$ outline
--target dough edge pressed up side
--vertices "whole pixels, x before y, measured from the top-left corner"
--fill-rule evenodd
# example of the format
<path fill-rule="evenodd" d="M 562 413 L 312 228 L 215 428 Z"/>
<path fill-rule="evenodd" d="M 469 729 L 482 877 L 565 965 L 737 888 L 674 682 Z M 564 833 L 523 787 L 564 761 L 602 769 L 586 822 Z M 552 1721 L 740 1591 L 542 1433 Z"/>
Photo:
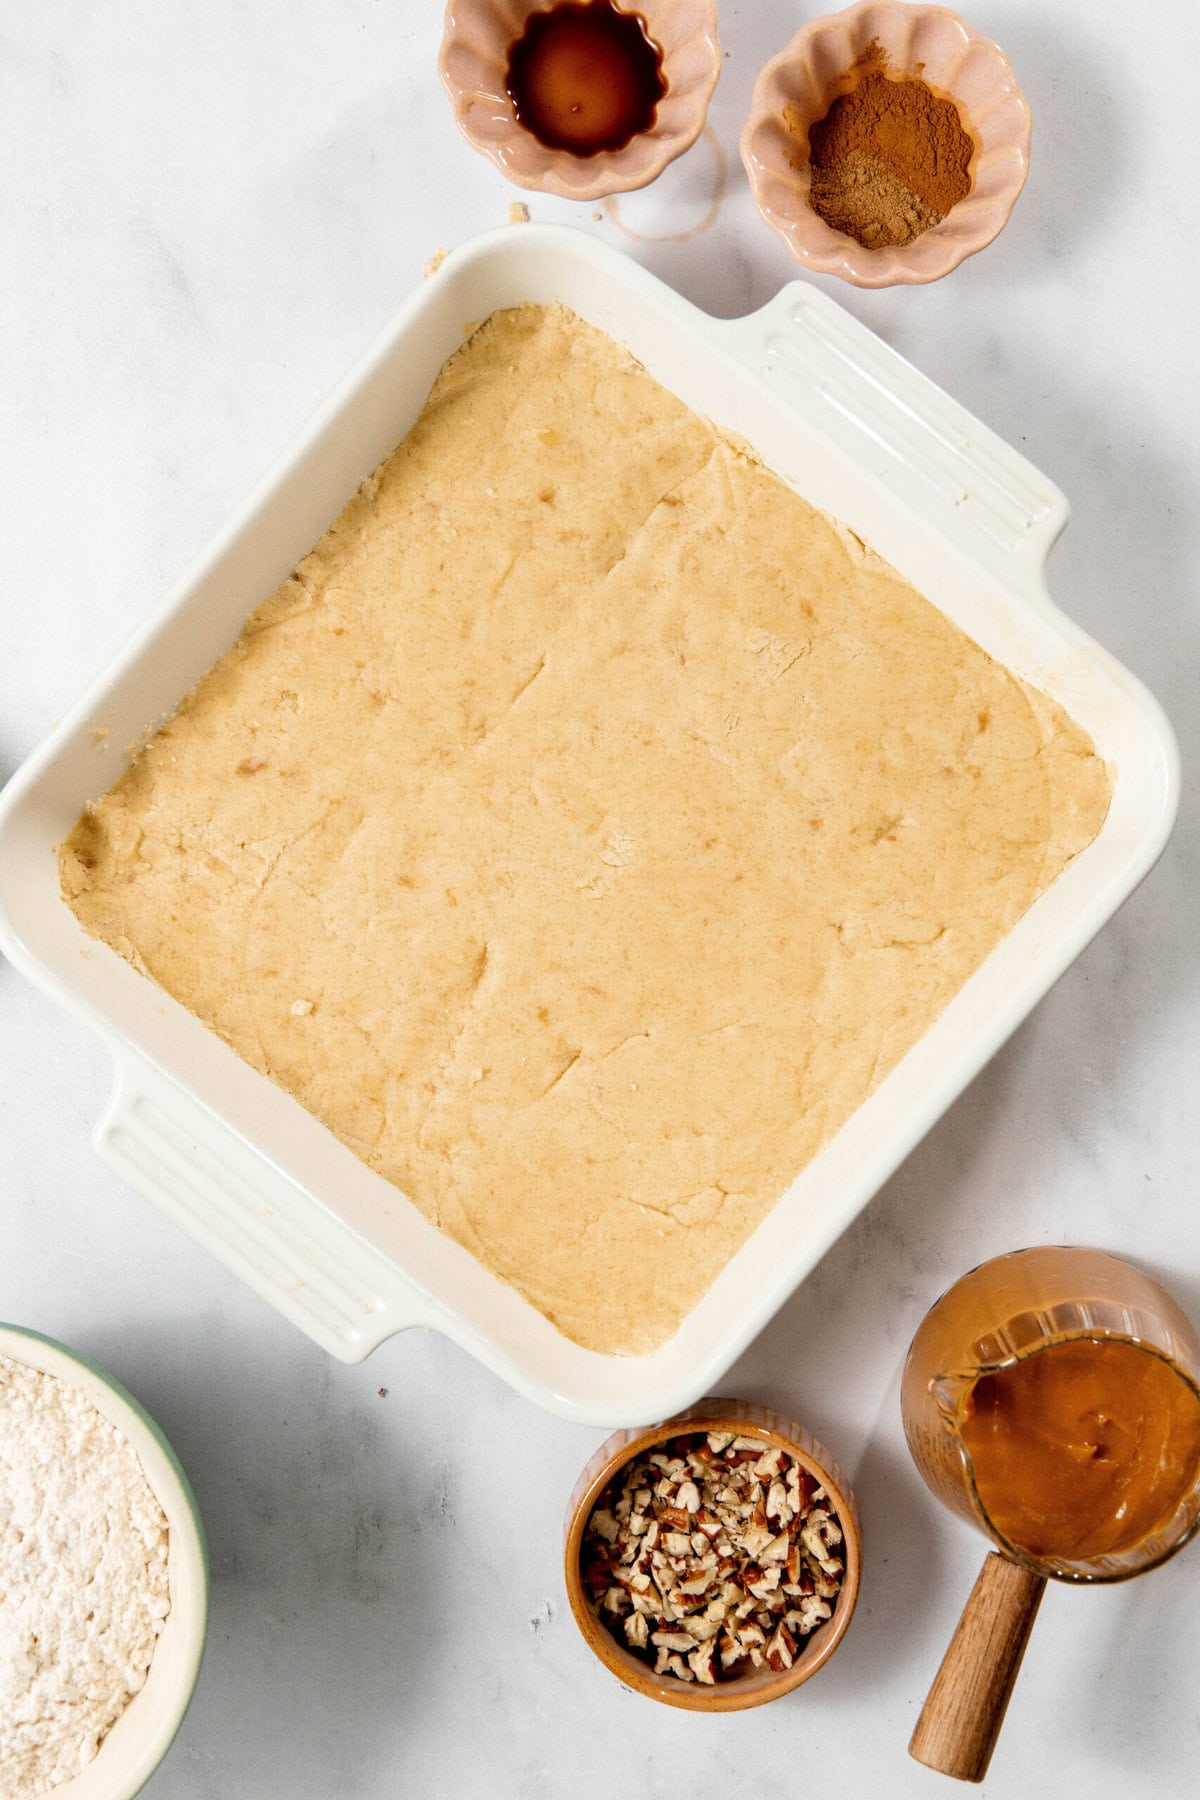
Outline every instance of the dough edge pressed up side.
<path fill-rule="evenodd" d="M 617 344 L 560 308 L 526 306 L 493 315 L 443 368 L 418 423 L 104 796 L 86 810 L 59 852 L 63 895 L 86 929 L 166 989 L 578 1343 L 607 1353 L 646 1353 L 665 1341 L 789 1185 L 1104 821 L 1111 785 L 1086 735 L 1056 704 L 997 664 L 871 552 L 660 388 Z"/>

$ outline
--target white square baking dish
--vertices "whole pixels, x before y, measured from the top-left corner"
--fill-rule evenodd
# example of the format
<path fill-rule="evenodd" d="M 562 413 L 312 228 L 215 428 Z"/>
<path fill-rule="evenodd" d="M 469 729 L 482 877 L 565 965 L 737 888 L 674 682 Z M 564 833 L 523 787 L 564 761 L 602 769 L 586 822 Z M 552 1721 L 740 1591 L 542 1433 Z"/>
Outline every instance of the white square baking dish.
<path fill-rule="evenodd" d="M 563 228 L 522 225 L 467 243 L 408 302 L 178 586 L 11 782 L 0 803 L 0 940 L 16 964 L 95 1027 L 113 1051 L 118 1082 L 94 1142 L 107 1163 L 337 1357 L 356 1361 L 393 1332 L 418 1323 L 444 1331 L 543 1407 L 582 1421 L 613 1427 L 671 1415 L 712 1387 L 889 1175 L 1152 866 L 1169 833 L 1178 799 L 1177 754 L 1160 708 L 1131 675 L 1053 607 L 1044 584 L 1044 561 L 1068 514 L 1065 499 L 1048 481 L 827 297 L 798 281 L 748 319 L 715 321 L 596 238 Z M 1100 835 L 1035 904 L 887 1079 L 797 1180 L 666 1345 L 650 1356 L 625 1358 L 582 1350 L 436 1228 L 299 1106 L 108 948 L 88 939 L 59 896 L 55 850 L 86 803 L 108 788 L 125 766 L 122 746 L 139 742 L 236 638 L 245 615 L 290 572 L 369 472 L 410 428 L 441 365 L 473 323 L 502 306 L 559 300 L 618 340 L 691 407 L 749 443 L 788 483 L 849 525 L 996 658 L 1049 693 L 1090 732 L 1116 779 L 1111 809 Z"/>

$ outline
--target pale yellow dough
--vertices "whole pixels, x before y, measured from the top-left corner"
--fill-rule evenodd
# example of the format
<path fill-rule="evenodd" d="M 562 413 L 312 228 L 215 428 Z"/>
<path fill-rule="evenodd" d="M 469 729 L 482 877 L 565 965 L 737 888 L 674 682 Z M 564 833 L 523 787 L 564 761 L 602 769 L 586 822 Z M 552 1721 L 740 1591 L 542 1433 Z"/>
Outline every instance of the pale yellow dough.
<path fill-rule="evenodd" d="M 1086 735 L 1053 703 L 996 664 L 894 572 L 661 389 L 615 343 L 556 306 L 496 313 L 446 366 L 416 427 L 109 792 L 83 815 L 60 854 L 63 893 L 85 927 L 151 976 L 579 1343 L 608 1352 L 646 1352 L 664 1341 L 779 1197 L 1105 818 L 1110 782 Z"/>

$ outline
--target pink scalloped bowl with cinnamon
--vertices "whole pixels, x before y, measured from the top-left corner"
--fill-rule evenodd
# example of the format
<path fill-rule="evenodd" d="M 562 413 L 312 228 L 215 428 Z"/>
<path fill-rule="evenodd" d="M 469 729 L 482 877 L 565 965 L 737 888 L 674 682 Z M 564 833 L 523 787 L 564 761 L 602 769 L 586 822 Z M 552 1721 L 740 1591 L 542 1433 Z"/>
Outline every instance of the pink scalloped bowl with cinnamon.
<path fill-rule="evenodd" d="M 900 0 L 863 0 L 862 4 L 810 22 L 759 73 L 739 144 L 758 213 L 805 266 L 864 287 L 925 283 L 941 278 L 994 240 L 1006 223 L 1028 174 L 1032 126 L 1030 109 L 1003 51 L 956 14 L 944 7 L 902 4 Z M 922 79 L 937 95 L 953 100 L 975 147 L 970 166 L 971 189 L 938 224 L 907 245 L 868 248 L 826 223 L 810 205 L 811 176 L 807 133 L 856 82 L 855 66 L 874 44 L 883 55 L 890 79 Z"/>

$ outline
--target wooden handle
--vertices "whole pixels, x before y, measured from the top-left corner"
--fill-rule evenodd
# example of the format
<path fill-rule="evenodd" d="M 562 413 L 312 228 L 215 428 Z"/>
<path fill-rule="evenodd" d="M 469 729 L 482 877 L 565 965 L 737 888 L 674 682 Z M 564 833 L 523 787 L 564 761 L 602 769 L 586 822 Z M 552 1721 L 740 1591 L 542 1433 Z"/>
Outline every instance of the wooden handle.
<path fill-rule="evenodd" d="M 989 1765 L 1046 1584 L 1045 1578 L 994 1552 L 987 1556 L 926 1700 L 909 1745 L 909 1754 L 921 1763 L 960 1780 L 982 1782 Z"/>

